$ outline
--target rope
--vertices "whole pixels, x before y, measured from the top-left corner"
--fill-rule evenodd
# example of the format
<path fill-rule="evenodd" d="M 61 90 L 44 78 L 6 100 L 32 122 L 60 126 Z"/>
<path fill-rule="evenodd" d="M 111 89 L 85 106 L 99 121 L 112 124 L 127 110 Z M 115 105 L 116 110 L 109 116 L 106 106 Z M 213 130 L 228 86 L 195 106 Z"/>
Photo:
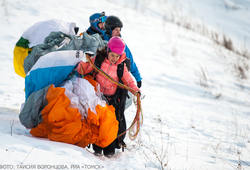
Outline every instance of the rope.
<path fill-rule="evenodd" d="M 111 77 L 100 69 L 94 64 L 90 58 L 90 55 L 86 54 L 86 57 L 91 66 L 99 73 L 106 77 L 109 80 L 113 83 L 120 87 L 121 88 L 129 90 L 135 97 L 136 95 L 136 100 L 134 100 L 135 105 L 137 106 L 137 109 L 135 117 L 132 123 L 128 129 L 124 132 L 121 134 L 119 134 L 117 138 L 121 136 L 127 132 L 128 130 L 129 132 L 129 136 L 130 140 L 135 140 L 140 130 L 140 126 L 143 122 L 143 115 L 141 106 L 140 93 L 139 93 L 133 89 L 128 86 L 125 85 L 119 82 L 118 82 Z"/>

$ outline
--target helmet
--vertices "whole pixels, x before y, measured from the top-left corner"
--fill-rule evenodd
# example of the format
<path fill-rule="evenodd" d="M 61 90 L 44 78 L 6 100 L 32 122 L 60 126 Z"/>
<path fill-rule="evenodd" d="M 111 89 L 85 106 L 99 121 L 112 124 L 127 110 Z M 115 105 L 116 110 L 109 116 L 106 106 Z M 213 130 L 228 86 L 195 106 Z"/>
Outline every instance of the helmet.
<path fill-rule="evenodd" d="M 103 13 L 96 13 L 90 16 L 89 21 L 91 25 L 91 28 L 96 31 L 100 33 L 104 33 L 105 31 L 100 29 L 98 25 L 100 22 L 105 22 L 105 21 L 107 17 L 106 15 L 105 17 L 105 12 L 101 12 Z"/>
<path fill-rule="evenodd" d="M 123 26 L 122 22 L 121 21 L 118 17 L 114 16 L 108 16 L 104 24 L 104 27 L 106 31 L 106 34 L 110 35 L 110 37 L 114 28 L 118 27 L 122 28 Z"/>
<path fill-rule="evenodd" d="M 112 52 L 116 53 L 120 55 L 122 55 L 125 49 L 125 43 L 122 38 L 118 37 L 119 36 L 115 36 L 111 38 L 108 42 L 108 50 L 106 51 L 111 52 Z"/>

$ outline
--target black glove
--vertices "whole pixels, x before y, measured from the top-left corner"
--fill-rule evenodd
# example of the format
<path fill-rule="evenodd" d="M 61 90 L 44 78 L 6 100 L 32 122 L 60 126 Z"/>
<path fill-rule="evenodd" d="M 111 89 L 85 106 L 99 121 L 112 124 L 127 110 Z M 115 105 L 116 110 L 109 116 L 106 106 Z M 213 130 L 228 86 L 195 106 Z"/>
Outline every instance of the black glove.
<path fill-rule="evenodd" d="M 142 82 L 140 81 L 137 82 L 137 87 L 140 88 L 142 84 Z"/>
<path fill-rule="evenodd" d="M 75 34 L 77 35 L 78 31 L 79 31 L 79 27 L 74 27 Z"/>

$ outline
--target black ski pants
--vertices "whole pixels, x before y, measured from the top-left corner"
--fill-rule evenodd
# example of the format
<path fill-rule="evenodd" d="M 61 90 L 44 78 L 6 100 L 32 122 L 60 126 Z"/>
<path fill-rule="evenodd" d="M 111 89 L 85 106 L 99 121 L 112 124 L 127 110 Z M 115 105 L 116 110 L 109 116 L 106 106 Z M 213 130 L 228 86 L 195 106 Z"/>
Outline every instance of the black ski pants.
<path fill-rule="evenodd" d="M 126 121 L 124 113 L 125 109 L 126 99 L 126 92 L 125 90 L 120 92 L 125 94 L 119 95 L 122 97 L 118 98 L 116 97 L 117 95 L 112 96 L 110 97 L 106 97 L 109 103 L 109 105 L 113 105 L 113 106 L 115 109 L 116 118 L 119 123 L 119 128 L 118 133 L 117 135 L 121 134 L 126 131 Z M 103 151 L 105 156 L 111 155 L 115 154 L 115 148 L 116 148 L 120 149 L 121 147 L 124 143 L 123 141 L 126 135 L 126 133 L 123 134 L 123 135 L 118 138 L 115 139 L 111 144 L 104 148 L 98 146 L 94 144 L 93 145 L 93 150 L 97 153 L 101 153 L 103 149 Z"/>

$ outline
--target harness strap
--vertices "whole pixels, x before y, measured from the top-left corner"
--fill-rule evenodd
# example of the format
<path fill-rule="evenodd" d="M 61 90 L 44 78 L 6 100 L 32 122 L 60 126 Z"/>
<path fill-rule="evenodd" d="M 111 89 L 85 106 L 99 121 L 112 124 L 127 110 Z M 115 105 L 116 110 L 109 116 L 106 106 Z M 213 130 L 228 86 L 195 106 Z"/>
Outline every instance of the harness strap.
<path fill-rule="evenodd" d="M 124 65 L 124 61 L 118 65 L 117 68 L 117 75 L 119 79 L 120 82 L 122 77 L 123 77 Z"/>

